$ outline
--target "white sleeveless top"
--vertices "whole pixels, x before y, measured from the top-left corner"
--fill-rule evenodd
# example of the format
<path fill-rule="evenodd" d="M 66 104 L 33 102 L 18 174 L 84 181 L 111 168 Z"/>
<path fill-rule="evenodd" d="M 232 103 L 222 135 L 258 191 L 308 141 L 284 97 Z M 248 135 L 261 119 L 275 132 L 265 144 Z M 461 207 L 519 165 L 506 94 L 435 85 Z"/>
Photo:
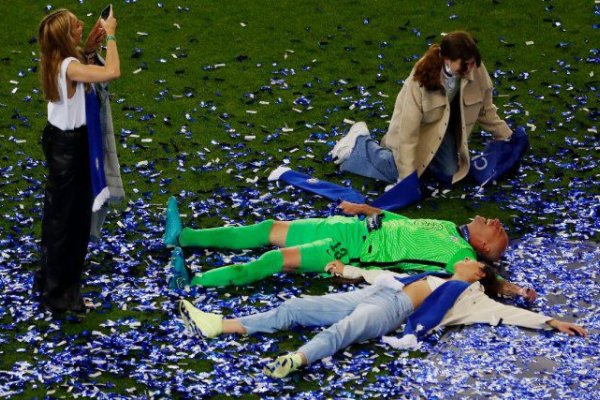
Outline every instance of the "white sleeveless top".
<path fill-rule="evenodd" d="M 86 124 L 85 101 L 85 88 L 83 82 L 77 82 L 75 93 L 72 98 L 68 98 L 67 90 L 66 71 L 68 66 L 72 61 L 79 62 L 75 57 L 68 57 L 62 61 L 58 79 L 58 84 L 60 100 L 56 102 L 49 102 L 47 109 L 49 122 L 56 127 L 64 131 L 68 130 L 72 130 Z"/>

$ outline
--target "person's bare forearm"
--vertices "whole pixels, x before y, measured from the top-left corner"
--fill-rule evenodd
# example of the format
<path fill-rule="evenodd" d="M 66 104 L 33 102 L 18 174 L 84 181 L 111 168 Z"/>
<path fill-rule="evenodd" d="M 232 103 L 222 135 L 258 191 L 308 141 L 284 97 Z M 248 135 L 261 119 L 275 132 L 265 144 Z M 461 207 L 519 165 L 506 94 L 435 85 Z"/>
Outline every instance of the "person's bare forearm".
<path fill-rule="evenodd" d="M 374 215 L 381 214 L 382 212 L 382 210 L 378 208 L 367 204 L 363 204 L 363 208 L 364 210 L 363 214 L 366 215 Z"/>
<path fill-rule="evenodd" d="M 546 322 L 548 325 L 554 329 L 572 336 L 575 335 L 585 337 L 588 335 L 588 331 L 583 327 L 570 322 L 562 321 L 556 319 L 552 319 Z"/>
<path fill-rule="evenodd" d="M 522 296 L 526 300 L 530 302 L 534 301 L 537 297 L 537 294 L 535 290 L 531 288 L 524 288 L 512 283 L 503 279 L 499 290 L 499 294 L 510 297 Z"/>
<path fill-rule="evenodd" d="M 516 297 L 519 293 L 521 288 L 513 283 L 509 282 L 505 280 L 502 280 L 501 287 L 500 285 L 499 293 L 505 296 L 512 297 Z"/>
<path fill-rule="evenodd" d="M 346 201 L 344 201 L 337 206 L 345 213 L 351 215 L 360 215 L 358 214 L 367 215 L 379 214 L 383 211 L 380 209 L 363 203 L 363 204 L 354 203 Z"/>

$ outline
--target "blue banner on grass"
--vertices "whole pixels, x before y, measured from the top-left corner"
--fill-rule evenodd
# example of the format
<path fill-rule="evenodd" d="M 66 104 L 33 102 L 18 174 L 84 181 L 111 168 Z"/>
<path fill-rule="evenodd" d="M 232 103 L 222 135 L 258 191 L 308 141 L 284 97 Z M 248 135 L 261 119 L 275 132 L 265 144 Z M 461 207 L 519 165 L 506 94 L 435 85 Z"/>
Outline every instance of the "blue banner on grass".
<path fill-rule="evenodd" d="M 409 205 L 421 200 L 422 196 L 420 188 L 420 182 L 416 171 L 415 171 L 387 191 L 381 196 L 373 201 L 371 205 L 384 210 L 395 210 Z"/>
<path fill-rule="evenodd" d="M 330 182 L 315 178 L 309 175 L 298 172 L 284 167 L 280 167 L 271 173 L 269 180 L 281 180 L 295 187 L 317 194 L 334 201 L 348 201 L 356 203 L 366 203 L 366 198 L 353 188 L 341 186 Z"/>
<path fill-rule="evenodd" d="M 523 154 L 529 147 L 529 143 L 527 135 L 524 128 L 519 127 L 514 132 L 509 141 L 496 140 L 488 143 L 481 155 L 472 158 L 469 172 L 469 176 L 475 180 L 478 184 L 483 186 L 490 181 L 497 179 L 518 166 Z"/>

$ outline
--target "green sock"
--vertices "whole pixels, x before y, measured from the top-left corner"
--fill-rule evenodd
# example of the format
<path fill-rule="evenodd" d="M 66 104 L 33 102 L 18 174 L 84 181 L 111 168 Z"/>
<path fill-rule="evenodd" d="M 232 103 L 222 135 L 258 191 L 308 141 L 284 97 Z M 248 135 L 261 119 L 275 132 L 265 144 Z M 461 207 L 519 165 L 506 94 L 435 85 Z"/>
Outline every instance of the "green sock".
<path fill-rule="evenodd" d="M 265 253 L 260 257 L 254 261 L 244 264 L 232 265 L 214 269 L 204 273 L 196 275 L 191 281 L 190 286 L 217 287 L 221 287 L 231 285 L 243 285 L 252 283 L 260 280 L 282 271 L 283 267 L 283 256 L 280 250 L 272 250 Z"/>
<path fill-rule="evenodd" d="M 327 263 L 335 260 L 335 257 L 331 255 L 330 247 L 333 241 L 329 239 L 325 239 L 298 246 L 300 250 L 300 264 L 298 269 L 298 273 L 314 272 L 321 273 L 325 272 L 325 267 Z"/>
<path fill-rule="evenodd" d="M 179 237 L 179 244 L 183 247 L 197 247 L 227 249 L 249 249 L 261 247 L 269 244 L 269 236 L 274 220 L 266 220 L 257 224 L 246 226 L 230 226 L 202 229 L 196 229 L 184 228 Z"/>

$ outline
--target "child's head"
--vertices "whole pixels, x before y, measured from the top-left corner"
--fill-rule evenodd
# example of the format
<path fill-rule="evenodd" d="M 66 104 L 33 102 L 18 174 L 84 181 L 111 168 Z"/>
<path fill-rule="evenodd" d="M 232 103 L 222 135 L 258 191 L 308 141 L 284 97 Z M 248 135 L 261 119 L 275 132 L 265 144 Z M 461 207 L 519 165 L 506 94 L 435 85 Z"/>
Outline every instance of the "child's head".
<path fill-rule="evenodd" d="M 455 63 L 457 66 L 457 72 L 461 75 L 469 74 L 472 69 L 481 65 L 481 56 L 476 43 L 469 33 L 462 31 L 455 31 L 449 33 L 443 37 L 440 46 L 440 54 L 443 58 Z"/>
<path fill-rule="evenodd" d="M 491 297 L 497 297 L 499 290 L 500 283 L 496 272 L 493 267 L 486 263 L 477 260 L 473 260 L 469 258 L 465 258 L 465 259 L 455 264 L 455 276 L 459 279 L 471 283 L 479 281 L 482 285 L 484 287 L 485 293 Z"/>

